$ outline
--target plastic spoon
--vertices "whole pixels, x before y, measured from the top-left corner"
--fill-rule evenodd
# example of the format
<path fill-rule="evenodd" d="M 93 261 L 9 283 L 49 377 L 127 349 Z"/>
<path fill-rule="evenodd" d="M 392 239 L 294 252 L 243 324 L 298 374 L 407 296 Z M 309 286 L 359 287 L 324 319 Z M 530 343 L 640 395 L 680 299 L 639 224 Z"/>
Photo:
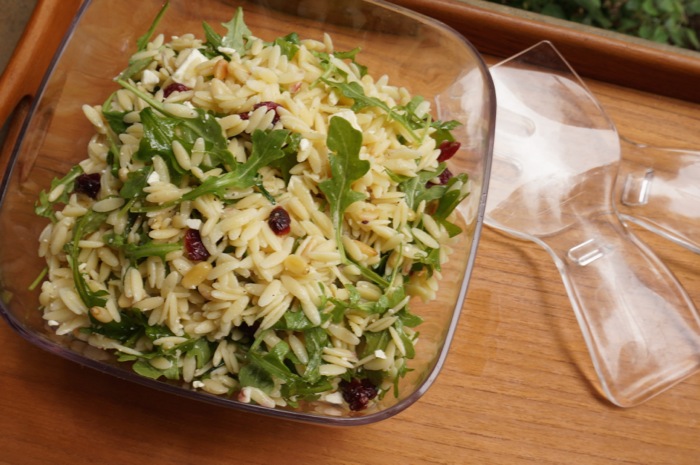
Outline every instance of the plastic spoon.
<path fill-rule="evenodd" d="M 688 295 L 665 265 L 619 221 L 612 202 L 616 177 L 620 163 L 620 142 L 616 129 L 590 92 L 551 43 L 543 42 L 491 68 L 498 104 L 493 166 L 486 211 L 486 224 L 520 238 L 536 242 L 548 251 L 560 272 L 587 345 L 604 394 L 614 404 L 627 408 L 644 402 L 694 373 L 700 368 L 700 319 Z"/>

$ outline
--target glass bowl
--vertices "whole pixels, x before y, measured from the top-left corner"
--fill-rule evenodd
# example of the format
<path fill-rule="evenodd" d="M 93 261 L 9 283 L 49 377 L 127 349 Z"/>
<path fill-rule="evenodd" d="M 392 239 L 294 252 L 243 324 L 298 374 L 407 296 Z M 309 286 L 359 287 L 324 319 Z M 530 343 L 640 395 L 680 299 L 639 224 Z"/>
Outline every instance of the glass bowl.
<path fill-rule="evenodd" d="M 191 32 L 202 37 L 202 20 L 216 27 L 232 18 L 238 6 L 243 8 L 246 23 L 255 36 L 270 41 L 295 31 L 303 39 L 323 40 L 323 32 L 331 35 L 336 50 L 362 49 L 357 59 L 376 77 L 386 74 L 393 85 L 402 86 L 432 102 L 433 116 L 443 121 L 456 120 L 463 123 L 453 131 L 462 148 L 447 164 L 453 172 L 468 172 L 472 192 L 457 208 L 462 235 L 443 271 L 437 298 L 428 304 L 414 298 L 410 309 L 425 320 L 418 328 L 420 340 L 408 374 L 399 381 L 398 395 L 388 394 L 370 408 L 357 412 L 341 411 L 320 401 L 293 408 L 270 408 L 238 401 L 235 396 L 219 396 L 192 389 L 176 381 L 155 380 L 137 375 L 130 367 L 106 352 L 94 349 L 79 339 L 55 334 L 39 311 L 38 289 L 31 286 L 46 264 L 37 255 L 38 237 L 48 221 L 35 215 L 33 207 L 41 191 L 47 189 L 53 178 L 64 176 L 73 165 L 84 158 L 94 128 L 83 114 L 82 105 L 101 105 L 118 87 L 113 78 L 120 73 L 161 7 L 161 1 L 127 0 L 95 0 L 84 2 L 46 76 L 8 163 L 0 195 L 0 285 L 1 291 L 0 312 L 11 327 L 30 342 L 57 355 L 114 376 L 182 396 L 240 410 L 294 420 L 333 425 L 366 424 L 389 418 L 418 400 L 436 378 L 444 362 L 463 304 L 473 267 L 482 223 L 491 162 L 495 114 L 495 96 L 488 70 L 478 53 L 462 36 L 439 22 L 381 1 L 269 0 L 235 2 L 219 0 L 173 1 L 155 31 L 168 37 Z"/>

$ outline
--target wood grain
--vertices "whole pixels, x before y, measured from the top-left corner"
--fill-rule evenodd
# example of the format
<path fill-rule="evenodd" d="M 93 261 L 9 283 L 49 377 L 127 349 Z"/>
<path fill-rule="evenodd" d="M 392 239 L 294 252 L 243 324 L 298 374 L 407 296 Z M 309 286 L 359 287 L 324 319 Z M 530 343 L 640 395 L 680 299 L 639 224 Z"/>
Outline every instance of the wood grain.
<path fill-rule="evenodd" d="M 82 0 L 39 0 L 20 40 L 7 66 L 6 70 L 0 77 L 0 124 L 4 124 L 22 99 L 34 96 L 52 59 Z"/>
<path fill-rule="evenodd" d="M 532 464 L 644 464 L 648 465 L 697 464 L 700 457 L 700 375 L 694 376 L 648 403 L 632 409 L 613 408 L 597 391 L 587 352 L 558 274 L 545 252 L 533 244 L 512 240 L 488 228 L 484 230 L 469 293 L 446 366 L 429 392 L 420 401 L 396 417 L 370 426 L 338 429 L 280 421 L 236 412 L 147 389 L 75 365 L 30 345 L 3 323 L 0 328 L 3 355 L 0 362 L 0 464 L 128 464 L 141 463 L 177 465 L 233 463 L 260 464 Z M 588 84 L 624 135 L 642 143 L 700 149 L 700 105 L 589 80 Z M 700 304 L 700 258 L 653 235 L 639 232 L 686 286 L 695 302 Z"/>
<path fill-rule="evenodd" d="M 31 346 L 2 323 L 0 331 L 4 351 L 0 361 L 0 463 L 17 464 L 135 463 L 146 460 L 154 464 L 237 463 L 260 464 L 293 463 L 356 464 L 408 463 L 413 464 L 695 464 L 700 456 L 700 376 L 696 375 L 644 405 L 627 410 L 613 407 L 598 394 L 588 356 L 557 271 L 545 253 L 533 244 L 515 241 L 485 228 L 468 296 L 452 348 L 444 369 L 433 387 L 418 403 L 392 419 L 362 428 L 336 429 L 278 421 L 222 409 L 143 388 L 80 367 Z M 700 106 L 591 81 L 587 82 L 623 132 L 642 142 L 657 144 L 670 141 L 679 146 L 700 147 Z M 649 234 L 643 236 L 685 284 L 696 302 L 700 302 L 700 258 Z"/>

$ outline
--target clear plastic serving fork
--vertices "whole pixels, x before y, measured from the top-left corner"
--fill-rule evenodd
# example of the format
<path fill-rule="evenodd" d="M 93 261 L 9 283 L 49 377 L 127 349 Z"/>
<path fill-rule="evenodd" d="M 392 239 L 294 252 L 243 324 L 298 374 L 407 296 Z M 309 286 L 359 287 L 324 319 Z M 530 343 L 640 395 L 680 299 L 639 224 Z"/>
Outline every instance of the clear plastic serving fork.
<path fill-rule="evenodd" d="M 594 97 L 551 43 L 543 42 L 491 68 L 498 104 L 493 164 L 486 211 L 486 224 L 516 237 L 533 241 L 548 251 L 559 270 L 586 343 L 603 392 L 610 401 L 622 407 L 637 405 L 664 391 L 700 369 L 700 318 L 688 295 L 667 267 L 621 222 L 613 202 L 621 161 L 621 147 L 629 143 L 620 139 L 615 127 Z M 630 169 L 627 191 L 622 183 L 617 188 L 632 203 L 648 200 L 643 194 L 646 170 L 639 180 L 638 168 Z M 628 218 L 645 218 L 635 215 L 635 206 L 628 206 Z M 687 246 L 689 241 L 677 241 Z"/>

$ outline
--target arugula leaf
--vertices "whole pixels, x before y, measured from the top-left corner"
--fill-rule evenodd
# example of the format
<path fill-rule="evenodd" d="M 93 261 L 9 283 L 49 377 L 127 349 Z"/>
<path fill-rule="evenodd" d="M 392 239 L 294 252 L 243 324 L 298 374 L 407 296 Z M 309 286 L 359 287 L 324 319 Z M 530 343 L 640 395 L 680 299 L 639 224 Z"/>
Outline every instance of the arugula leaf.
<path fill-rule="evenodd" d="M 107 234 L 102 238 L 108 246 L 117 250 L 123 250 L 125 257 L 134 263 L 141 259 L 153 256 L 158 257 L 165 261 L 167 254 L 182 249 L 183 246 L 181 242 L 171 243 L 156 243 L 149 239 L 145 243 L 141 244 L 127 243 L 124 235 L 117 235 L 113 233 Z"/>
<path fill-rule="evenodd" d="M 202 24 L 204 31 L 206 40 L 205 47 L 205 55 L 210 58 L 219 55 L 223 55 L 227 60 L 231 60 L 227 55 L 223 54 L 218 49 L 222 47 L 229 48 L 236 50 L 242 56 L 245 52 L 246 39 L 253 34 L 246 25 L 243 18 L 243 9 L 238 7 L 235 14 L 229 22 L 221 24 L 227 29 L 227 34 L 223 37 L 214 30 L 208 23 L 204 22 Z"/>
<path fill-rule="evenodd" d="M 76 289 L 83 303 L 89 308 L 96 306 L 103 307 L 108 299 L 104 298 L 109 294 L 103 290 L 95 292 L 91 291 L 87 284 L 83 275 L 79 268 L 78 257 L 80 253 L 79 241 L 85 236 L 97 230 L 103 224 L 107 217 L 107 213 L 100 213 L 90 210 L 79 219 L 74 227 L 72 239 L 66 246 L 68 257 L 68 261 L 71 268 Z"/>
<path fill-rule="evenodd" d="M 153 35 L 157 26 L 161 20 L 167 10 L 169 6 L 169 1 L 166 1 L 161 8 L 154 19 L 151 25 L 145 34 L 138 38 L 137 43 L 137 50 L 141 51 L 145 50 Z"/>
<path fill-rule="evenodd" d="M 281 380 L 287 384 L 295 383 L 299 380 L 299 376 L 291 371 L 284 363 L 284 358 L 290 350 L 288 344 L 283 341 L 276 344 L 271 351 L 264 355 L 254 350 L 249 351 L 246 356 L 250 364 L 254 365 L 268 373 L 271 377 L 275 377 Z"/>
<path fill-rule="evenodd" d="M 435 190 L 437 187 L 442 188 L 442 194 L 437 200 L 437 205 L 432 215 L 436 220 L 446 228 L 451 238 L 461 233 L 461 228 L 447 220 L 449 216 L 461 202 L 464 198 L 468 197 L 469 192 L 464 192 L 461 188 L 468 180 L 468 176 L 465 172 L 451 178 L 445 186 L 434 186 L 429 190 Z M 459 186 L 455 186 L 458 182 Z"/>
<path fill-rule="evenodd" d="M 177 365 L 177 361 L 171 358 L 167 358 L 172 362 L 170 368 L 163 370 L 157 369 L 146 360 L 140 359 L 135 362 L 132 366 L 132 369 L 138 374 L 145 377 L 153 379 L 157 379 L 162 376 L 168 379 L 175 380 L 179 379 L 180 375 L 180 370 Z"/>
<path fill-rule="evenodd" d="M 173 350 L 185 350 L 187 355 L 195 358 L 197 369 L 201 369 L 212 359 L 214 351 L 212 349 L 212 345 L 205 337 L 198 337 L 200 338 L 193 339 L 174 348 Z M 189 349 L 184 347 L 189 344 Z"/>
<path fill-rule="evenodd" d="M 366 76 L 368 68 L 364 65 L 361 64 L 356 61 L 356 57 L 362 49 L 359 46 L 351 50 L 343 52 L 337 51 L 332 54 L 337 58 L 342 59 L 349 59 L 358 69 L 360 73 L 360 77 Z"/>
<path fill-rule="evenodd" d="M 146 318 L 143 319 L 144 332 L 147 337 L 152 341 L 164 337 L 174 336 L 174 334 L 167 326 L 163 325 L 150 325 L 150 326 L 146 324 Z"/>
<path fill-rule="evenodd" d="M 68 203 L 70 194 L 73 192 L 75 180 L 84 172 L 80 165 L 74 165 L 71 169 L 63 178 L 53 178 L 49 191 L 42 191 L 39 196 L 38 200 L 35 204 L 35 213 L 40 216 L 48 218 L 55 222 L 56 220 L 54 206 L 60 203 Z M 64 185 L 62 194 L 57 199 L 52 202 L 48 200 L 48 194 L 60 185 Z"/>
<path fill-rule="evenodd" d="M 428 182 L 441 174 L 447 166 L 442 162 L 436 171 L 431 171 L 425 170 L 421 171 L 414 177 L 405 178 L 399 183 L 398 188 L 400 191 L 405 193 L 405 200 L 408 207 L 415 211 L 422 200 L 428 201 L 439 198 L 444 193 L 445 187 L 437 185 L 433 186 L 428 186 Z"/>
<path fill-rule="evenodd" d="M 326 78 L 334 74 L 339 75 L 346 78 L 348 74 L 331 63 L 331 55 L 326 52 L 312 52 L 319 60 L 320 67 L 325 70 L 323 77 Z M 357 67 L 361 78 L 367 74 L 367 67 L 357 62 L 355 57 L 362 50 L 358 47 L 349 51 L 337 51 L 333 52 L 332 56 L 341 60 L 348 59 Z"/>
<path fill-rule="evenodd" d="M 323 348 L 330 344 L 329 336 L 325 329 L 318 327 L 314 327 L 304 332 L 305 345 L 309 358 L 302 378 L 308 383 L 313 384 L 317 382 L 321 379 L 319 368 L 322 363 Z"/>
<path fill-rule="evenodd" d="M 245 51 L 245 45 L 246 39 L 252 35 L 252 33 L 245 23 L 244 18 L 243 8 L 239 6 L 236 11 L 232 19 L 228 22 L 222 24 L 228 31 L 225 37 L 223 37 L 222 42 L 224 47 L 232 48 L 239 52 L 242 55 Z"/>
<path fill-rule="evenodd" d="M 144 135 L 140 142 L 138 152 L 134 155 L 137 160 L 147 162 L 151 160 L 154 155 L 160 155 L 165 161 L 173 175 L 182 174 L 186 171 L 179 165 L 173 152 L 172 144 L 176 140 L 182 144 L 185 149 L 191 150 L 196 140 L 201 137 L 205 142 L 205 151 L 211 155 L 214 160 L 221 164 L 232 166 L 236 163 L 227 146 L 227 142 L 219 124 L 214 116 L 201 109 L 195 110 L 199 117 L 190 119 L 171 116 L 158 115 L 152 107 L 146 107 L 140 112 Z"/>
<path fill-rule="evenodd" d="M 299 151 L 302 138 L 301 134 L 297 133 L 290 133 L 286 144 L 283 148 L 284 156 L 278 159 L 271 161 L 270 166 L 279 170 L 280 174 L 286 183 L 288 183 L 291 177 L 290 170 L 298 164 L 297 157 Z"/>
<path fill-rule="evenodd" d="M 360 357 L 361 359 L 369 355 L 373 354 L 378 350 L 385 350 L 391 338 L 388 330 L 385 330 L 377 332 L 365 332 L 363 336 L 362 336 L 365 342 L 363 351 Z"/>
<path fill-rule="evenodd" d="M 123 120 L 128 111 L 118 111 L 112 110 L 112 103 L 116 95 L 116 91 L 103 103 L 101 111 L 111 130 L 106 133 L 109 145 L 109 150 L 107 159 L 107 163 L 111 166 L 111 172 L 116 177 L 118 176 L 119 164 L 120 141 L 118 135 L 126 132 L 129 125 Z"/>
<path fill-rule="evenodd" d="M 347 261 L 342 241 L 343 215 L 348 206 L 357 201 L 363 200 L 367 195 L 352 190 L 352 183 L 361 178 L 369 171 L 370 163 L 366 160 L 360 160 L 359 155 L 362 142 L 362 133 L 354 128 L 347 120 L 339 117 L 333 117 L 330 122 L 327 139 L 328 148 L 336 154 L 330 156 L 331 178 L 319 183 L 319 187 L 329 202 L 331 219 L 334 226 L 337 245 L 343 261 Z"/>
<path fill-rule="evenodd" d="M 90 316 L 91 326 L 87 328 L 89 332 L 103 335 L 111 339 L 124 343 L 130 340 L 135 340 L 144 334 L 144 329 L 147 325 L 145 315 L 141 312 L 137 310 L 120 310 L 120 322 L 114 320 L 107 323 L 102 323 Z"/>
<path fill-rule="evenodd" d="M 451 133 L 452 130 L 461 125 L 460 121 L 452 120 L 445 122 L 438 120 L 432 122 L 430 126 L 436 130 L 430 135 L 435 141 L 437 147 L 439 147 L 442 142 L 447 141 L 451 142 L 455 140 L 454 136 Z"/>
<path fill-rule="evenodd" d="M 221 164 L 232 167 L 237 163 L 228 149 L 227 140 L 220 125 L 214 115 L 201 109 L 195 109 L 197 116 L 192 118 L 185 118 L 174 115 L 166 110 L 163 104 L 131 84 L 123 80 L 116 81 L 123 87 L 131 91 L 151 106 L 141 111 L 141 118 L 144 125 L 144 134 L 136 158 L 143 161 L 148 161 L 153 155 L 149 150 L 165 156 L 166 160 L 171 160 L 169 166 L 178 166 L 172 153 L 172 142 L 177 139 L 187 150 L 191 150 L 196 140 L 201 137 L 205 143 L 205 150 L 213 159 Z M 156 114 L 155 109 L 163 115 Z"/>
<path fill-rule="evenodd" d="M 414 130 L 417 126 L 410 117 L 415 116 L 410 113 L 402 113 L 390 107 L 383 101 L 375 97 L 370 97 L 366 95 L 361 84 L 355 81 L 351 82 L 342 82 L 332 81 L 325 78 L 321 78 L 322 81 L 332 88 L 338 89 L 345 97 L 352 99 L 354 103 L 351 109 L 356 112 L 367 107 L 377 107 L 384 111 L 392 119 L 400 123 L 408 132 L 413 140 L 420 140 L 420 137 L 416 134 Z"/>
<path fill-rule="evenodd" d="M 273 43 L 274 44 L 279 46 L 282 54 L 286 56 L 290 60 L 292 60 L 298 51 L 301 44 L 298 34 L 295 31 L 285 36 L 275 39 Z"/>
<path fill-rule="evenodd" d="M 164 375 L 162 371 L 154 367 L 147 361 L 139 359 L 132 365 L 132 369 L 138 374 L 144 377 L 151 379 L 157 379 Z"/>
<path fill-rule="evenodd" d="M 153 256 L 158 257 L 164 261 L 168 253 L 180 250 L 184 247 L 181 242 L 173 243 L 155 243 L 151 240 L 146 243 L 137 245 L 135 244 L 126 244 L 124 251 L 126 257 L 133 261 L 137 261 L 141 259 Z"/>
<path fill-rule="evenodd" d="M 182 200 L 192 200 L 207 193 L 220 197 L 224 197 L 228 189 L 244 189 L 255 185 L 257 173 L 259 169 L 270 164 L 276 160 L 284 156 L 284 152 L 281 148 L 290 133 L 286 130 L 274 130 L 267 133 L 261 130 L 255 130 L 252 136 L 252 152 L 245 163 L 236 165 L 234 170 L 220 176 L 206 178 L 198 187 L 183 195 Z"/>
<path fill-rule="evenodd" d="M 147 68 L 153 60 L 153 56 L 136 60 L 130 59 L 128 67 L 119 74 L 114 80 L 127 80 Z M 166 1 L 154 19 L 146 33 L 137 39 L 137 52 L 145 50 L 158 24 L 164 15 L 169 5 L 169 1 Z"/>
<path fill-rule="evenodd" d="M 450 178 L 445 187 L 445 192 L 440 198 L 436 209 L 432 216 L 438 220 L 445 220 L 459 204 L 462 200 L 468 196 L 468 193 L 464 194 L 459 188 L 453 188 L 454 185 L 459 182 L 463 186 L 468 180 L 468 175 L 465 172 Z"/>
<path fill-rule="evenodd" d="M 119 192 L 120 196 L 126 199 L 133 199 L 140 198 L 145 196 L 144 188 L 147 186 L 148 178 L 153 171 L 153 165 L 148 165 L 136 171 L 129 172 L 126 179 Z"/>
<path fill-rule="evenodd" d="M 395 307 L 404 300 L 406 296 L 404 287 L 393 287 L 386 290 L 384 294 L 376 301 L 372 309 L 374 313 L 382 314 L 391 308 Z"/>
<path fill-rule="evenodd" d="M 147 68 L 149 64 L 153 61 L 153 57 L 148 57 L 133 61 L 130 61 L 128 67 L 119 74 L 116 79 L 119 80 L 126 80 L 130 79 L 134 76 Z"/>
<path fill-rule="evenodd" d="M 283 316 L 272 328 L 276 330 L 305 331 L 312 328 L 315 326 L 301 310 L 293 310 L 291 311 L 286 311 Z"/>
<path fill-rule="evenodd" d="M 221 35 L 216 32 L 208 23 L 203 21 L 202 24 L 206 41 L 205 46 L 203 53 L 208 58 L 212 58 L 220 54 L 218 50 L 222 45 L 222 39 Z"/>
<path fill-rule="evenodd" d="M 102 105 L 102 113 L 110 127 L 115 134 L 121 134 L 127 131 L 128 125 L 124 121 L 124 116 L 129 112 L 125 111 L 116 111 L 111 109 L 112 102 L 113 102 L 117 92 L 113 92 L 110 96 Z"/>
<path fill-rule="evenodd" d="M 255 387 L 262 390 L 264 392 L 269 394 L 274 389 L 274 381 L 270 374 L 264 369 L 258 365 L 250 363 L 241 367 L 238 376 L 239 383 L 243 387 Z"/>
<path fill-rule="evenodd" d="M 143 127 L 143 136 L 140 141 L 138 151 L 134 154 L 134 158 L 140 161 L 147 162 L 157 155 L 161 156 L 169 168 L 171 175 L 176 176 L 176 173 L 181 175 L 185 172 L 178 163 L 172 149 L 172 142 L 177 139 L 176 132 L 181 122 L 176 119 L 158 116 L 152 107 L 146 107 L 140 113 L 140 117 Z"/>
<path fill-rule="evenodd" d="M 419 316 L 414 314 L 409 311 L 408 307 L 405 307 L 396 314 L 401 322 L 402 325 L 408 327 L 413 328 L 419 326 L 424 320 Z"/>

